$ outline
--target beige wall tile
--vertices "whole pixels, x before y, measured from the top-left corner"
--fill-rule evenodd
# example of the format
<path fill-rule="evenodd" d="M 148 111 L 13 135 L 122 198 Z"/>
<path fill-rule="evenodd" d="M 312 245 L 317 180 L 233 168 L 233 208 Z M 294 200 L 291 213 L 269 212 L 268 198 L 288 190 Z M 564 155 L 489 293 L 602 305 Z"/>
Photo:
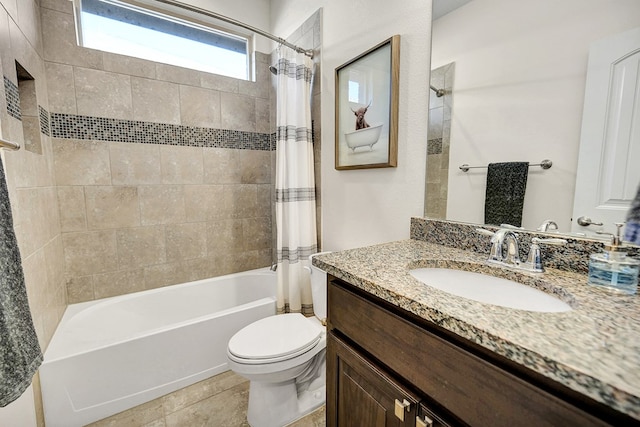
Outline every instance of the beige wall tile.
<path fill-rule="evenodd" d="M 117 262 L 119 269 L 132 269 L 166 262 L 165 235 L 163 226 L 154 226 L 150 227 L 142 227 L 116 230 L 117 248 Z"/>
<path fill-rule="evenodd" d="M 133 113 L 132 120 L 148 121 L 153 122 L 175 124 L 180 124 L 180 106 L 178 85 L 173 83 L 136 77 L 132 77 L 131 82 Z"/>
<path fill-rule="evenodd" d="M 140 212 L 137 187 L 123 186 L 89 186 L 85 188 L 86 209 L 87 215 L 87 225 L 90 230 L 97 229 L 135 227 L 140 225 Z"/>
<path fill-rule="evenodd" d="M 17 201 L 17 208 L 18 215 L 23 226 L 18 240 L 21 252 L 23 257 L 27 257 L 47 243 L 49 239 L 50 233 L 47 227 L 47 217 L 49 214 L 49 207 L 45 206 L 44 193 L 44 189 L 35 187 L 36 188 L 21 188 L 16 191 Z"/>
<path fill-rule="evenodd" d="M 258 207 L 257 185 L 249 184 L 242 184 L 238 185 L 225 185 L 223 197 L 225 207 L 230 211 L 233 218 L 252 218 L 258 216 L 262 216 L 265 214 L 259 212 Z"/>
<path fill-rule="evenodd" d="M 222 264 L 216 256 L 211 256 L 213 257 L 196 258 L 183 261 L 184 267 L 189 274 L 189 280 L 192 281 L 220 276 L 226 273 Z"/>
<path fill-rule="evenodd" d="M 120 143 L 109 143 L 108 147 L 110 155 L 112 180 L 113 185 L 159 184 L 161 183 L 160 149 L 158 145 L 150 144 Z"/>
<path fill-rule="evenodd" d="M 207 251 L 209 256 L 224 254 L 238 253 L 244 251 L 242 220 L 231 219 L 222 221 L 208 222 L 206 227 L 207 245 Z"/>
<path fill-rule="evenodd" d="M 184 190 L 184 186 L 172 185 L 165 185 L 161 186 L 141 186 L 139 190 L 141 221 L 142 225 L 169 224 L 173 224 L 185 222 L 186 218 Z"/>
<path fill-rule="evenodd" d="M 74 304 L 94 300 L 96 299 L 93 292 L 93 276 L 85 276 L 81 277 L 70 277 L 66 279 L 65 290 L 67 297 L 66 303 L 70 304 Z"/>
<path fill-rule="evenodd" d="M 254 132 L 256 128 L 256 122 L 255 101 L 253 97 L 222 92 L 220 95 L 221 100 L 220 119 L 220 127 L 225 129 Z"/>
<path fill-rule="evenodd" d="M 45 65 L 49 103 L 49 111 L 59 113 L 77 114 L 74 80 L 72 66 L 50 62 L 46 62 Z"/>
<path fill-rule="evenodd" d="M 33 0 L 29 1 L 22 1 L 18 2 L 18 7 L 17 22 L 23 34 L 24 34 L 33 48 L 40 54 L 42 53 L 42 47 L 40 13 L 39 5 Z"/>
<path fill-rule="evenodd" d="M 76 94 L 77 110 L 79 115 L 94 116 L 121 119 L 131 119 L 133 111 L 132 103 L 131 80 L 130 76 L 86 68 L 76 67 L 74 70 L 74 81 Z"/>
<path fill-rule="evenodd" d="M 3 68 L 3 75 L 8 77 L 13 82 L 17 81 L 14 60 L 14 56 L 12 52 L 10 39 L 11 41 L 9 26 L 9 16 L 6 10 L 9 10 L 8 3 L 16 0 L 9 0 L 7 1 L 3 0 L 2 3 L 5 8 L 0 8 L 0 68 Z M 1 97 L 0 101 L 4 104 L 5 98 Z M 2 111 L 6 111 L 6 105 L 3 105 Z M 1 115 L 5 119 L 5 113 Z"/>
<path fill-rule="evenodd" d="M 190 185 L 185 187 L 185 204 L 186 220 L 190 222 L 214 220 L 227 218 L 230 216 L 227 206 L 224 205 L 223 193 L 224 195 L 224 187 L 221 185 Z"/>
<path fill-rule="evenodd" d="M 156 78 L 156 63 L 142 59 L 134 57 L 107 52 L 103 52 L 103 69 L 107 71 L 152 79 Z"/>
<path fill-rule="evenodd" d="M 238 92 L 238 84 L 239 80 L 234 78 L 208 73 L 202 73 L 201 75 L 200 86 L 204 88 L 227 92 L 236 93 Z"/>
<path fill-rule="evenodd" d="M 271 107 L 271 101 L 268 99 L 255 98 L 255 107 L 256 115 L 255 122 L 256 124 L 255 128 L 255 132 L 262 133 L 271 133 L 271 125 L 270 121 Z"/>
<path fill-rule="evenodd" d="M 180 110 L 181 124 L 187 126 L 192 126 L 218 128 L 220 127 L 220 113 L 221 109 L 220 104 L 220 93 L 216 91 L 190 86 L 180 85 Z"/>
<path fill-rule="evenodd" d="M 53 146 L 54 168 L 56 181 L 57 185 L 106 185 L 111 184 L 111 174 L 109 164 L 109 148 L 106 143 L 80 140 L 60 139 L 55 138 L 52 142 Z"/>
<path fill-rule="evenodd" d="M 151 289 L 189 282 L 190 280 L 190 273 L 185 269 L 185 265 L 179 261 L 149 266 L 144 268 L 145 284 L 145 289 Z"/>
<path fill-rule="evenodd" d="M 201 72 L 189 69 L 166 64 L 156 63 L 156 77 L 157 79 L 196 87 L 200 85 Z"/>
<path fill-rule="evenodd" d="M 249 96 L 253 98 L 258 98 L 269 99 L 269 89 L 271 72 L 270 74 L 267 64 L 256 64 L 256 81 L 239 80 L 239 88 L 238 93 L 240 94 Z"/>
<path fill-rule="evenodd" d="M 266 249 L 271 247 L 272 236 L 271 229 L 271 217 L 264 217 L 260 218 L 243 219 L 243 230 L 244 250 L 251 250 Z"/>
<path fill-rule="evenodd" d="M 142 269 L 137 269 L 133 270 L 127 270 L 94 275 L 93 282 L 95 298 L 97 299 L 126 294 L 144 290 L 144 273 Z"/>
<path fill-rule="evenodd" d="M 64 248 L 65 268 L 65 272 L 67 276 L 74 277 L 113 271 L 117 270 L 116 239 L 115 231 L 111 230 L 67 233 L 62 235 Z"/>
<path fill-rule="evenodd" d="M 51 9 L 70 14 L 74 13 L 73 12 L 73 3 L 67 0 L 40 0 L 41 7 L 44 8 Z"/>
<path fill-rule="evenodd" d="M 207 148 L 203 148 L 204 172 L 204 183 L 215 184 L 221 184 L 242 183 L 242 170 L 240 166 L 240 150 L 220 148 Z"/>
<path fill-rule="evenodd" d="M 203 164 L 203 149 L 199 147 L 167 146 L 161 146 L 160 150 L 161 166 L 162 182 L 168 184 L 202 184 L 204 175 Z"/>
<path fill-rule="evenodd" d="M 34 79 L 38 80 L 40 79 L 45 80 L 44 69 L 39 51 L 37 51 L 14 21 L 10 19 L 9 24 L 9 29 L 11 41 L 11 52 L 14 57 L 13 59 L 22 65 L 30 74 Z M 12 62 L 9 66 L 15 67 L 15 63 Z"/>
<path fill-rule="evenodd" d="M 86 207 L 85 205 L 84 186 L 58 186 L 57 193 L 59 208 L 60 225 L 63 232 L 78 231 L 82 231 L 87 229 Z"/>
<path fill-rule="evenodd" d="M 249 150 L 239 150 L 240 163 L 242 172 L 241 183 L 250 184 L 259 184 L 270 183 L 271 179 L 271 172 L 270 151 Z"/>
<path fill-rule="evenodd" d="M 78 46 L 76 41 L 75 24 L 73 14 L 69 13 L 64 13 L 50 9 L 42 8 L 41 13 L 44 59 L 50 61 L 65 64 L 97 69 L 102 67 L 102 52 L 95 50 L 83 48 Z"/>
<path fill-rule="evenodd" d="M 196 223 L 188 223 L 167 225 L 165 230 L 166 234 L 166 249 L 169 261 L 179 261 L 187 259 L 198 258 L 206 256 L 206 223 L 202 222 Z"/>

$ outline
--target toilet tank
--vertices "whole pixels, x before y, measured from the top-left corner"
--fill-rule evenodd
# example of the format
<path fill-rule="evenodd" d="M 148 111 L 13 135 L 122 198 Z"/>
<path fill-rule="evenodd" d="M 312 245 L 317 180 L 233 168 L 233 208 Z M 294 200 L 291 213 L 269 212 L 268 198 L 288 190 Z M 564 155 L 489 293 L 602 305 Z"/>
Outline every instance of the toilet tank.
<path fill-rule="evenodd" d="M 309 257 L 310 270 L 309 268 L 310 275 L 312 295 L 314 314 L 318 319 L 323 320 L 327 318 L 327 275 L 325 271 L 313 265 L 312 260 L 314 256 L 324 254 L 331 253 L 329 251 L 312 254 Z"/>

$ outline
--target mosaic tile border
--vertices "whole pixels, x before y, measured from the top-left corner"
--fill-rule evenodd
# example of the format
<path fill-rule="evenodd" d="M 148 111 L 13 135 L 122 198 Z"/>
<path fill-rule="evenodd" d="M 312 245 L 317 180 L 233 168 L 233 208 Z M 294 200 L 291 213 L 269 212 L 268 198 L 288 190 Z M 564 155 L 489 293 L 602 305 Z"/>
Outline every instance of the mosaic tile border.
<path fill-rule="evenodd" d="M 162 123 L 95 117 L 51 112 L 50 117 L 51 137 L 67 139 L 83 139 L 133 143 L 153 144 L 198 147 L 224 148 L 272 151 L 275 146 L 275 135 L 273 134 L 168 124 Z"/>
<path fill-rule="evenodd" d="M 38 106 L 40 125 L 41 132 L 47 136 L 50 136 L 50 125 L 49 112 L 41 106 L 39 104 Z"/>
<path fill-rule="evenodd" d="M 19 89 L 17 85 L 12 81 L 3 75 L 4 81 L 5 94 L 7 106 L 7 111 L 9 115 L 21 121 L 20 99 L 19 94 Z"/>

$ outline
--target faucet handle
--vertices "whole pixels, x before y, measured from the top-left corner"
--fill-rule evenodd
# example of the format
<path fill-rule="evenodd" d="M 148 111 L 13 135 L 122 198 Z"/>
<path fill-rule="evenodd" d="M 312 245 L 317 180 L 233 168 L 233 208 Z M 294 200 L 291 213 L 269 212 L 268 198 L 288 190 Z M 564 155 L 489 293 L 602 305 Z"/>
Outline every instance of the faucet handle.
<path fill-rule="evenodd" d="M 543 239 L 541 238 L 533 237 L 531 240 L 530 250 L 528 255 L 527 260 L 524 264 L 524 268 L 529 271 L 534 272 L 543 272 L 544 270 L 541 256 L 541 252 L 539 244 L 544 244 L 561 246 L 567 243 L 566 239 L 554 238 Z"/>
<path fill-rule="evenodd" d="M 567 240 L 559 238 L 541 238 L 533 237 L 531 240 L 533 245 L 534 244 L 539 244 L 539 243 L 543 244 L 560 246 L 564 245 L 568 243 Z"/>
<path fill-rule="evenodd" d="M 474 230 L 480 234 L 488 236 L 494 236 L 495 232 L 485 229 L 479 228 L 477 228 Z"/>

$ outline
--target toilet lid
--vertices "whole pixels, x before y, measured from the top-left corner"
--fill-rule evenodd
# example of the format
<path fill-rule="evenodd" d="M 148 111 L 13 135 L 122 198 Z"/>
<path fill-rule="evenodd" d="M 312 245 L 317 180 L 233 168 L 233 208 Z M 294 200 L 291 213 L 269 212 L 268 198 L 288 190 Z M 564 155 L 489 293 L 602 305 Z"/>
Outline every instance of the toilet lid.
<path fill-rule="evenodd" d="M 261 319 L 245 327 L 235 334 L 229 342 L 228 349 L 231 354 L 239 358 L 258 360 L 291 358 L 303 353 L 312 348 L 320 341 L 322 329 L 299 313 L 291 313 L 280 315 L 272 316 Z"/>

